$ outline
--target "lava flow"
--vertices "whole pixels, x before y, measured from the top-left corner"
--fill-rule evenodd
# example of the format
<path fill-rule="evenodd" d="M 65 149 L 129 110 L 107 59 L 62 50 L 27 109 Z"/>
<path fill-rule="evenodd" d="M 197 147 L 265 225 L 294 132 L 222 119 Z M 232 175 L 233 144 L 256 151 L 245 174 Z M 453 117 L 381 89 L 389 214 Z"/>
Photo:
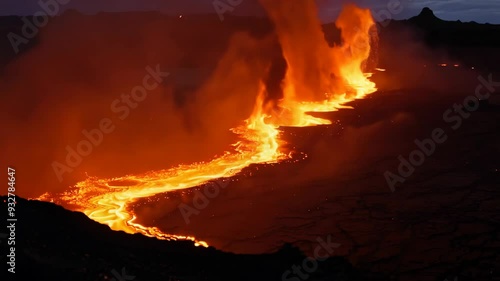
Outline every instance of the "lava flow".
<path fill-rule="evenodd" d="M 309 116 L 307 112 L 318 112 L 333 111 L 345 107 L 345 103 L 361 98 L 376 91 L 375 85 L 364 72 L 372 47 L 377 41 L 374 21 L 369 10 L 361 9 L 351 5 L 346 6 L 336 22 L 337 27 L 342 30 L 342 44 L 331 47 L 325 40 L 313 1 L 285 1 L 261 0 L 262 4 L 275 24 L 275 28 L 288 66 L 283 85 L 283 99 L 276 101 L 269 101 L 264 84 L 257 96 L 253 113 L 243 124 L 231 130 L 240 137 L 240 141 L 234 144 L 234 150 L 207 162 L 183 165 L 169 169 L 108 179 L 90 178 L 77 184 L 61 194 L 45 194 L 37 199 L 62 204 L 74 210 L 84 212 L 88 217 L 113 229 L 169 240 L 192 240 L 196 245 L 209 246 L 206 242 L 200 241 L 193 237 L 164 233 L 159 228 L 144 226 L 135 222 L 136 217 L 130 205 L 140 199 L 171 191 L 193 188 L 216 179 L 232 177 L 250 164 L 275 163 L 290 157 L 281 150 L 284 143 L 280 138 L 279 126 L 312 126 L 322 124 L 332 124 L 329 120 Z"/>

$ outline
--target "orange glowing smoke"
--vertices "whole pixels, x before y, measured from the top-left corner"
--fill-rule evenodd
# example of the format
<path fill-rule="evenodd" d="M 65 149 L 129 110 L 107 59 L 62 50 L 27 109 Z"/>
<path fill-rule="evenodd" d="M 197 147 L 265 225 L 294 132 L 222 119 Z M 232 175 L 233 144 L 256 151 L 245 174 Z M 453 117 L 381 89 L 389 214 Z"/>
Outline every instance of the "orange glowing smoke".
<path fill-rule="evenodd" d="M 73 206 L 74 210 L 82 211 L 90 218 L 96 221 L 107 225 L 114 230 L 120 230 L 130 233 L 140 233 L 147 236 L 170 240 L 189 240 L 194 241 L 196 245 L 209 246 L 206 242 L 197 240 L 193 237 L 169 234 L 165 234 L 155 227 L 146 227 L 134 222 L 136 218 L 132 210 L 126 207 L 141 198 L 149 197 L 162 193 L 195 187 L 215 179 L 231 177 L 251 164 L 275 162 L 284 159 L 285 155 L 279 152 L 280 142 L 278 137 L 279 133 L 277 126 L 265 123 L 266 116 L 263 112 L 264 89 L 262 85 L 258 96 L 255 110 L 250 118 L 246 120 L 246 124 L 234 129 L 233 132 L 241 136 L 242 140 L 233 145 L 236 150 L 232 153 L 227 152 L 222 156 L 214 159 L 207 163 L 196 163 L 189 165 L 182 165 L 168 170 L 155 171 L 140 175 L 130 175 L 117 178 L 107 179 L 89 178 L 82 182 L 77 183 L 75 187 L 56 197 L 46 193 L 37 199 Z"/>
<path fill-rule="evenodd" d="M 371 74 L 364 73 L 366 63 L 369 58 L 372 44 L 378 44 L 378 38 L 374 21 L 368 9 L 360 9 L 353 5 L 346 5 L 335 24 L 342 32 L 342 44 L 331 48 L 326 40 L 317 16 L 317 10 L 314 1 L 302 1 L 294 0 L 288 1 L 260 0 L 274 23 L 288 67 L 284 83 L 284 97 L 279 105 L 284 111 L 274 123 L 289 126 L 306 126 L 332 123 L 330 121 L 310 116 L 305 112 L 323 112 L 334 111 L 340 108 L 347 102 L 364 97 L 368 94 L 376 91 L 375 84 L 367 79 Z"/>
<path fill-rule="evenodd" d="M 45 194 L 37 199 L 66 205 L 75 210 L 84 212 L 88 217 L 98 222 L 109 225 L 111 229 L 124 231 L 128 233 L 139 233 L 160 239 L 175 240 L 181 239 L 194 241 L 196 245 L 208 246 L 206 242 L 199 241 L 193 237 L 162 233 L 157 227 L 148 227 L 135 223 L 136 216 L 128 206 L 140 199 L 171 191 L 192 188 L 216 179 L 232 177 L 251 164 L 278 162 L 289 157 L 280 150 L 284 142 L 280 140 L 279 126 L 307 126 L 323 124 L 331 124 L 329 120 L 312 117 L 306 112 L 317 112 L 334 111 L 345 106 L 345 103 L 361 98 L 376 91 L 375 84 L 369 80 L 369 74 L 364 73 L 366 63 L 370 55 L 371 47 L 377 40 L 373 19 L 369 10 L 361 9 L 351 5 L 346 6 L 336 22 L 342 33 L 342 44 L 330 48 L 324 37 L 314 1 L 302 1 L 294 0 L 286 1 L 262 0 L 262 4 L 275 24 L 276 30 L 288 67 L 283 86 L 284 96 L 279 102 L 266 102 L 265 86 L 261 85 L 252 114 L 241 126 L 231 130 L 242 139 L 234 145 L 234 150 L 210 161 L 175 167 L 170 169 L 109 179 L 89 178 L 61 194 Z"/>

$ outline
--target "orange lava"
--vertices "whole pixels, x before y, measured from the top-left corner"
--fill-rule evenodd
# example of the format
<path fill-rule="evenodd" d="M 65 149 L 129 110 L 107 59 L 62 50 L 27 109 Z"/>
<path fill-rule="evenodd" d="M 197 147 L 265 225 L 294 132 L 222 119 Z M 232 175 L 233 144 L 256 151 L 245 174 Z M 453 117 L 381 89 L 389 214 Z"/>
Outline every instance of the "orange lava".
<path fill-rule="evenodd" d="M 113 229 L 168 240 L 192 240 L 196 245 L 209 246 L 206 242 L 197 240 L 194 236 L 185 236 L 165 233 L 156 227 L 148 227 L 135 222 L 136 217 L 130 205 L 140 199 L 171 191 L 187 189 L 199 186 L 215 179 L 232 177 L 250 164 L 275 163 L 290 157 L 281 150 L 284 143 L 280 138 L 279 126 L 311 126 L 323 124 L 332 124 L 329 120 L 313 117 L 306 112 L 327 112 L 345 108 L 345 104 L 356 99 L 360 99 L 377 90 L 375 84 L 369 80 L 370 74 L 364 73 L 365 64 L 370 55 L 371 47 L 377 40 L 373 19 L 369 10 L 358 8 L 352 5 L 346 6 L 335 24 L 342 30 L 342 44 L 331 47 L 327 43 L 322 32 L 314 1 L 287 1 L 261 0 L 271 19 L 275 22 L 276 29 L 288 67 L 283 87 L 285 96 L 277 102 L 266 102 L 266 92 L 263 84 L 257 96 L 253 113 L 243 124 L 231 130 L 240 137 L 240 141 L 234 144 L 234 150 L 210 161 L 175 167 L 169 169 L 108 179 L 90 178 L 77 184 L 61 194 L 44 194 L 37 199 L 65 205 L 76 211 L 84 212 L 88 217 Z M 294 13 L 300 12 L 300 21 L 290 11 L 292 5 Z"/>

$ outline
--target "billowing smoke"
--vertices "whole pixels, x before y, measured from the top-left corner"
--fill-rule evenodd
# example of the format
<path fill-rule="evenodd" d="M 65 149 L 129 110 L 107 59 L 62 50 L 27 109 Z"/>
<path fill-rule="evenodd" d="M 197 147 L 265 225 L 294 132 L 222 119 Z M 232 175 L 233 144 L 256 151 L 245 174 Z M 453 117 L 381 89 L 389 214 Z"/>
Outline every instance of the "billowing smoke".
<path fill-rule="evenodd" d="M 18 195 L 31 198 L 47 191 L 60 191 L 88 176 L 111 177 L 169 167 L 180 164 L 208 160 L 230 148 L 236 137 L 229 129 L 237 126 L 250 115 L 260 82 L 268 70 L 268 60 L 261 59 L 261 53 L 269 53 L 270 40 L 258 41 L 245 34 L 236 34 L 230 41 L 209 24 L 194 29 L 187 24 L 180 25 L 176 20 L 153 14 L 80 16 L 76 14 L 61 16 L 42 30 L 36 47 L 18 57 L 6 67 L 0 85 L 2 89 L 0 117 L 4 120 L 5 138 L 0 139 L 0 149 L 4 162 L 17 168 L 18 174 Z M 200 49 L 200 43 L 192 42 L 187 46 L 178 44 L 188 41 L 182 36 L 194 32 L 208 35 L 219 41 L 204 49 Z M 191 66 L 206 66 L 208 75 L 194 84 L 190 89 L 180 93 L 171 85 L 193 81 L 199 72 Z M 221 58 L 216 49 L 227 51 L 214 69 L 209 62 Z M 207 81 L 201 88 L 196 83 Z"/>
<path fill-rule="evenodd" d="M 358 85 L 364 78 L 362 71 L 370 54 L 372 40 L 374 23 L 369 10 L 359 8 L 353 5 L 346 5 L 335 24 L 341 31 L 341 42 L 335 46 L 330 46 L 326 38 L 318 15 L 318 11 L 314 1 L 282 1 L 260 0 L 274 24 L 288 67 L 285 83 L 285 99 L 303 102 L 316 102 L 335 98 L 346 95 L 357 94 Z"/>
<path fill-rule="evenodd" d="M 275 26 L 275 29 L 280 41 L 284 56 L 288 65 L 288 71 L 287 82 L 293 84 L 294 89 L 293 93 L 299 97 L 292 96 L 291 98 L 296 98 L 305 101 L 316 101 L 325 99 L 324 93 L 328 91 L 333 86 L 341 83 L 331 83 L 331 79 L 330 75 L 334 69 L 332 59 L 327 42 L 321 29 L 321 25 L 317 13 L 316 5 L 314 1 L 282 1 L 262 0 L 261 2 Z"/>

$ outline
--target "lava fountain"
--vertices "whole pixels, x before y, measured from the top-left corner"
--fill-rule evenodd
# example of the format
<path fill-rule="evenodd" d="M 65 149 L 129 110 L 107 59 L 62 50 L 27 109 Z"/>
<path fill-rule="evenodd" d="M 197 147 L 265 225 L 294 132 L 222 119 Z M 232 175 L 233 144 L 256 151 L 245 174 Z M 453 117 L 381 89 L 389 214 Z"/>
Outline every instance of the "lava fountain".
<path fill-rule="evenodd" d="M 238 127 L 231 130 L 241 139 L 233 145 L 234 149 L 210 161 L 179 166 L 168 169 L 139 174 L 107 179 L 91 177 L 79 183 L 60 194 L 44 194 L 36 199 L 54 202 L 84 213 L 90 218 L 113 229 L 168 240 L 192 240 L 196 245 L 209 246 L 206 242 L 197 240 L 195 237 L 163 233 L 159 228 L 146 226 L 135 222 L 136 216 L 129 206 L 137 200 L 172 191 L 188 189 L 202 185 L 216 179 L 232 177 L 250 164 L 275 163 L 291 157 L 282 151 L 284 142 L 280 138 L 279 126 L 312 126 L 322 124 L 331 124 L 329 120 L 312 117 L 306 112 L 319 112 L 334 111 L 344 107 L 347 102 L 364 97 L 376 91 L 375 84 L 369 80 L 369 74 L 364 73 L 365 64 L 369 57 L 371 48 L 376 41 L 375 25 L 370 11 L 350 5 L 346 6 L 336 22 L 342 33 L 342 44 L 330 47 L 324 38 L 314 1 L 286 1 L 262 0 L 262 4 L 275 24 L 275 28 L 288 67 L 283 86 L 284 94 L 282 99 L 277 101 L 269 101 L 265 88 L 262 82 L 251 116 Z"/>
<path fill-rule="evenodd" d="M 281 125 L 292 126 L 305 126 L 325 124 L 331 124 L 330 120 L 325 120 L 308 115 L 307 112 L 329 112 L 345 107 L 344 104 L 355 99 L 363 98 L 368 94 L 376 91 L 376 85 L 368 79 L 371 73 L 364 73 L 366 63 L 370 56 L 371 47 L 378 45 L 378 39 L 375 23 L 369 10 L 359 8 L 353 5 L 346 5 L 335 23 L 341 31 L 342 44 L 330 47 L 324 37 L 314 1 L 284 1 L 260 0 L 274 23 L 288 67 L 284 83 L 284 97 L 278 104 L 285 110 L 274 122 Z"/>

